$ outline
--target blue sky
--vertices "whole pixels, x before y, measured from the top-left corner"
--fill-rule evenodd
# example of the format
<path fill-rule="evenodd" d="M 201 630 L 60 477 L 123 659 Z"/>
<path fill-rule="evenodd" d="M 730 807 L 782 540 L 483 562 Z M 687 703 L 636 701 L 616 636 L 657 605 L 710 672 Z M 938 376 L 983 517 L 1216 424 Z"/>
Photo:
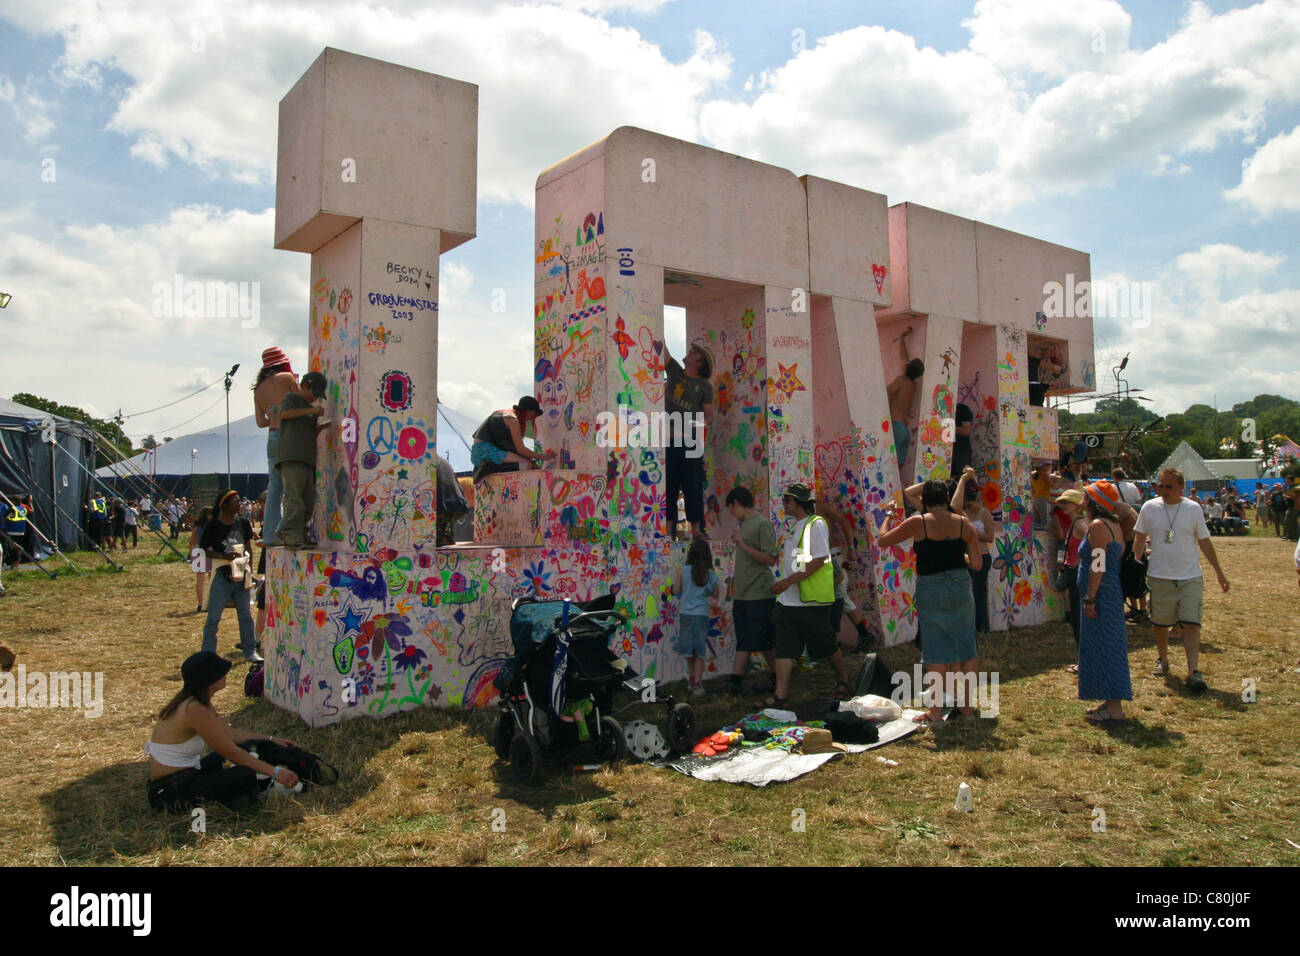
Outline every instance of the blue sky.
<path fill-rule="evenodd" d="M 6 361 L 3 394 L 30 391 L 107 414 L 159 406 L 213 379 L 236 360 L 250 373 L 263 347 L 280 343 L 302 360 L 306 347 L 306 256 L 271 250 L 276 112 L 279 99 L 327 44 L 480 84 L 479 237 L 442 259 L 441 398 L 474 417 L 529 386 L 531 363 L 531 191 L 537 172 L 620 125 L 636 125 L 927 205 L 1088 251 L 1096 278 L 1153 283 L 1156 301 L 1153 328 L 1097 318 L 1098 367 L 1131 350 L 1130 373 L 1165 413 L 1217 395 L 1223 407 L 1265 391 L 1300 397 L 1300 363 L 1280 358 L 1300 342 L 1300 268 L 1295 255 L 1300 196 L 1300 1 L 1229 3 L 1001 0 L 795 3 L 571 0 L 550 4 L 265 2 L 171 4 L 144 0 L 0 0 L 0 291 L 15 295 L 0 322 L 20 342 L 58 342 Z M 160 320 L 150 314 L 151 286 L 175 275 L 261 283 L 261 326 L 242 330 L 237 320 Z M 205 395 L 128 423 L 129 434 L 164 433 L 209 405 Z M 215 425 L 224 418 L 220 406 L 183 429 Z M 506 290 L 507 315 L 491 313 L 491 295 Z"/>

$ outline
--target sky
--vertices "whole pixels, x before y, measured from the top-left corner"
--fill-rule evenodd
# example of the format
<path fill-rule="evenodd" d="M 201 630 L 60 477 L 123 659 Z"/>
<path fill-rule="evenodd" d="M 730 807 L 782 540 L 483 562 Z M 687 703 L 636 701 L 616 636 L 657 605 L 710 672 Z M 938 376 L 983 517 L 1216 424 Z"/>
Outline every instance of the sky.
<path fill-rule="evenodd" d="M 452 0 L 391 0 L 381 3 L 281 0 L 0 0 L 0 291 L 14 296 L 0 317 L 6 348 L 0 367 L 0 393 L 31 392 L 108 417 L 122 411 L 129 436 L 176 436 L 225 422 L 221 375 L 237 362 L 231 418 L 251 413 L 251 386 L 263 347 L 281 345 L 300 368 L 306 365 L 309 256 L 272 249 L 278 102 L 326 45 L 478 84 L 478 237 L 441 258 L 439 397 L 474 419 L 532 389 L 533 193 L 538 172 L 625 124 L 644 128 L 935 208 L 1090 252 L 1093 278 L 1151 290 L 1151 322 L 1098 314 L 1094 322 L 1099 375 L 1131 353 L 1126 375 L 1162 415 L 1201 401 L 1223 408 L 1265 392 L 1300 398 L 1300 47 L 1300 0 L 1157 2 L 1002 0 L 796 3 L 755 0 L 566 0 L 523 4 Z M 157 287 L 190 280 L 257 283 L 258 319 L 161 315 Z"/>

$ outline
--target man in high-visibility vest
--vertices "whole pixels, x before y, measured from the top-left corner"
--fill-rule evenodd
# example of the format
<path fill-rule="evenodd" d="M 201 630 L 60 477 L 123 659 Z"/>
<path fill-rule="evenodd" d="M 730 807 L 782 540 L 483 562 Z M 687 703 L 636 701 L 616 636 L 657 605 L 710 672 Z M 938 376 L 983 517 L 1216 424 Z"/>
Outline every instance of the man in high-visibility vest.
<path fill-rule="evenodd" d="M 20 498 L 11 505 L 4 501 L 3 529 L 5 534 L 4 547 L 5 563 L 15 566 L 21 562 L 21 547 L 27 536 L 28 524 L 28 511 Z"/>
<path fill-rule="evenodd" d="M 28 494 L 21 500 L 27 511 L 27 527 L 23 546 L 32 557 L 38 557 L 36 538 L 35 509 L 32 494 Z"/>
<path fill-rule="evenodd" d="M 104 523 L 107 517 L 107 510 L 103 498 L 97 495 L 92 497 L 88 505 L 89 529 L 89 535 L 93 543 L 97 546 L 101 544 L 103 539 Z"/>

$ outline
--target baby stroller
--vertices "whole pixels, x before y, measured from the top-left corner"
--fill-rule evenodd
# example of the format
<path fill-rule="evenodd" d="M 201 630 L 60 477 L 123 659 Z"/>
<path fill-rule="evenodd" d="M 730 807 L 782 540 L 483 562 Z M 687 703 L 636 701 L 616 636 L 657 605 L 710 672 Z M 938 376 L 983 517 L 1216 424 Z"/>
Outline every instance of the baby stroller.
<path fill-rule="evenodd" d="M 563 601 L 541 602 L 525 597 L 513 601 L 510 627 L 515 654 L 502 669 L 494 683 L 501 693 L 500 711 L 492 739 L 498 756 L 509 761 L 521 782 L 534 783 L 541 775 L 543 752 L 570 749 L 591 743 L 603 762 L 614 762 L 628 756 L 627 742 L 616 714 L 643 701 L 640 677 L 608 648 L 611 636 L 628 621 L 614 609 L 613 593 L 585 603 Z M 689 750 L 694 743 L 695 725 L 692 708 L 669 697 L 652 698 L 668 709 L 667 743 L 674 754 Z M 615 692 L 621 685 L 638 696 L 618 711 L 613 706 Z"/>

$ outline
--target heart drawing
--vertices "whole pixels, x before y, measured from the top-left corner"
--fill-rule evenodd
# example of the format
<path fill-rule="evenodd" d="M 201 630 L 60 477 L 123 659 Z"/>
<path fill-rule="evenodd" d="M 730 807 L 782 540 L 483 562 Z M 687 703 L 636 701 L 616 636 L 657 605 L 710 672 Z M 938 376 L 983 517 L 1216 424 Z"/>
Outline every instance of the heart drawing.
<path fill-rule="evenodd" d="M 879 295 L 882 291 L 884 281 L 887 275 L 887 267 L 873 263 L 872 266 L 872 275 Z"/>
<path fill-rule="evenodd" d="M 833 483 L 838 477 L 843 461 L 844 450 L 842 443 L 838 442 L 816 446 L 815 453 L 817 472 L 824 482 Z"/>

